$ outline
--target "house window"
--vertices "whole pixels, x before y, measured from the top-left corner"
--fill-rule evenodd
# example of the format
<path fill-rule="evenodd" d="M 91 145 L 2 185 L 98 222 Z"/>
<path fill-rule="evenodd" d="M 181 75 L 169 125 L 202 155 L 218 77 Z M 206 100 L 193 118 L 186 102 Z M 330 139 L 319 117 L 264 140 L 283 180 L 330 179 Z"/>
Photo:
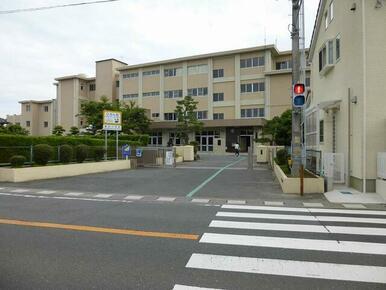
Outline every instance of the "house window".
<path fill-rule="evenodd" d="M 280 70 L 293 68 L 292 67 L 292 61 L 290 60 L 286 60 L 288 61 L 284 61 L 276 62 L 276 70 Z"/>
<path fill-rule="evenodd" d="M 44 112 L 48 112 L 49 111 L 49 107 L 48 106 L 44 106 Z"/>
<path fill-rule="evenodd" d="M 263 82 L 256 82 L 258 83 L 254 83 L 242 84 L 240 85 L 241 89 L 241 93 L 247 93 L 260 92 L 265 90 L 265 83 Z"/>
<path fill-rule="evenodd" d="M 127 79 L 134 78 L 138 77 L 138 72 L 134 72 L 130 73 L 125 73 L 122 75 L 123 79 Z"/>
<path fill-rule="evenodd" d="M 149 139 L 149 143 L 148 143 L 149 145 L 158 146 L 162 146 L 162 132 L 152 132 L 151 134 L 150 132 Z"/>
<path fill-rule="evenodd" d="M 260 56 L 260 57 L 249 58 L 245 59 L 241 59 L 240 62 L 240 68 L 246 68 L 253 67 L 264 66 L 265 64 L 265 60 L 264 56 Z"/>
<path fill-rule="evenodd" d="M 178 98 L 182 97 L 182 90 L 172 90 L 168 91 L 164 91 L 164 98 Z"/>
<path fill-rule="evenodd" d="M 208 88 L 206 87 L 202 87 L 204 88 L 194 88 L 188 89 L 188 95 L 191 96 L 206 96 L 208 93 Z"/>
<path fill-rule="evenodd" d="M 155 76 L 160 74 L 160 70 L 151 70 L 149 71 L 145 71 L 143 72 L 143 76 Z"/>
<path fill-rule="evenodd" d="M 164 76 L 166 77 L 181 76 L 182 74 L 182 68 L 173 68 L 169 69 L 165 69 L 164 72 Z"/>
<path fill-rule="evenodd" d="M 31 110 L 31 106 L 30 105 L 26 105 L 26 112 L 30 112 Z"/>
<path fill-rule="evenodd" d="M 90 92 L 91 91 L 95 91 L 95 84 L 90 84 L 89 87 Z"/>
<path fill-rule="evenodd" d="M 26 127 L 30 127 L 31 123 L 30 121 L 26 121 Z"/>
<path fill-rule="evenodd" d="M 158 91 L 154 91 L 152 92 L 147 92 L 143 93 L 143 97 L 155 96 L 159 96 L 160 94 L 160 92 Z"/>
<path fill-rule="evenodd" d="M 159 118 L 159 113 L 152 113 L 152 117 L 155 118 Z"/>
<path fill-rule="evenodd" d="M 310 77 L 306 77 L 305 79 L 305 83 L 306 87 L 310 87 Z"/>
<path fill-rule="evenodd" d="M 224 93 L 213 93 L 213 102 L 224 101 Z"/>
<path fill-rule="evenodd" d="M 264 117 L 264 108 L 250 108 L 246 109 L 241 109 L 241 118 L 251 118 Z"/>
<path fill-rule="evenodd" d="M 117 80 L 116 83 L 116 87 L 119 88 L 120 82 L 119 84 L 119 80 Z"/>
<path fill-rule="evenodd" d="M 213 78 L 220 78 L 224 77 L 224 69 L 217 69 L 213 70 Z"/>
<path fill-rule="evenodd" d="M 326 65 L 327 61 L 326 56 L 327 58 L 327 49 L 325 44 L 324 46 L 319 52 L 319 71 L 321 71 Z"/>
<path fill-rule="evenodd" d="M 81 85 L 80 88 L 80 90 L 83 90 L 83 85 Z"/>
<path fill-rule="evenodd" d="M 207 111 L 197 111 L 196 113 L 196 117 L 198 120 L 202 120 L 207 119 Z"/>
<path fill-rule="evenodd" d="M 48 126 L 48 122 L 46 121 L 44 121 L 44 127 L 47 128 Z"/>
<path fill-rule="evenodd" d="M 220 120 L 224 119 L 224 113 L 214 113 L 213 115 L 213 119 L 216 120 Z"/>
<path fill-rule="evenodd" d="M 169 121 L 173 121 L 177 120 L 177 116 L 176 113 L 164 113 L 164 120 Z"/>
<path fill-rule="evenodd" d="M 324 142 L 324 121 L 322 120 L 320 120 L 319 125 L 319 142 L 322 143 Z"/>
<path fill-rule="evenodd" d="M 201 64 L 203 65 L 198 65 L 188 66 L 188 74 L 190 75 L 199 74 L 203 74 L 208 73 L 208 65 L 206 64 Z"/>
<path fill-rule="evenodd" d="M 329 8 L 328 12 L 329 16 L 328 18 L 330 23 L 333 19 L 334 17 L 334 1 L 331 1 L 330 6 L 329 4 Z"/>
<path fill-rule="evenodd" d="M 335 40 L 335 52 L 336 60 L 340 59 L 340 35 L 338 35 Z"/>
<path fill-rule="evenodd" d="M 328 62 L 329 64 L 333 64 L 334 61 L 333 56 L 333 41 L 331 40 L 329 41 L 328 42 Z"/>
<path fill-rule="evenodd" d="M 138 94 L 125 94 L 121 97 L 123 97 L 123 99 L 131 99 L 138 98 Z"/>
<path fill-rule="evenodd" d="M 329 28 L 328 27 L 329 22 L 328 17 L 328 12 L 325 12 L 324 16 L 325 22 L 325 29 Z"/>

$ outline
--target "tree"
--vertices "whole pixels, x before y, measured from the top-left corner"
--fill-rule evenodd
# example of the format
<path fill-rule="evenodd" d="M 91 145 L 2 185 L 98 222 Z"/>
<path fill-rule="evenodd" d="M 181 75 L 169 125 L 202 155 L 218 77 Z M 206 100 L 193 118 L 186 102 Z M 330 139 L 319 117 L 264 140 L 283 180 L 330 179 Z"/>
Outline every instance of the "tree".
<path fill-rule="evenodd" d="M 79 134 L 79 130 L 78 127 L 74 126 L 73 126 L 70 128 L 69 135 L 75 136 Z"/>
<path fill-rule="evenodd" d="M 263 138 L 257 139 L 256 142 L 269 142 L 273 145 L 280 145 L 289 146 L 291 145 L 292 119 L 292 110 L 287 110 L 280 115 L 282 116 L 275 116 L 272 120 L 268 120 L 266 124 L 263 128 Z"/>
<path fill-rule="evenodd" d="M 102 96 L 100 100 L 101 101 L 85 101 L 81 103 L 81 106 L 80 115 L 85 117 L 87 124 L 90 125 L 93 134 L 95 134 L 97 130 L 101 130 L 103 125 L 103 110 L 108 110 L 119 109 L 117 105 L 110 102 L 109 101 L 106 96 Z"/>
<path fill-rule="evenodd" d="M 63 136 L 63 135 L 65 131 L 65 129 L 60 125 L 56 125 L 58 126 L 55 126 L 52 132 L 53 135 L 58 136 Z"/>
<path fill-rule="evenodd" d="M 19 125 L 15 124 L 10 124 L 12 125 L 8 125 L 0 127 L 0 134 L 18 135 L 28 135 L 29 133 L 29 131 L 23 128 Z"/>
<path fill-rule="evenodd" d="M 177 121 L 177 136 L 182 140 L 182 144 L 185 145 L 189 144 L 189 133 L 202 130 L 203 123 L 197 120 L 196 112 L 198 101 L 195 101 L 191 96 L 187 96 L 182 100 L 177 101 L 177 105 L 175 110 Z"/>
<path fill-rule="evenodd" d="M 146 114 L 146 110 L 135 105 L 135 102 L 132 101 L 127 104 L 120 104 L 120 108 L 122 112 L 122 132 L 127 134 L 134 133 L 142 134 L 148 132 L 151 121 Z"/>

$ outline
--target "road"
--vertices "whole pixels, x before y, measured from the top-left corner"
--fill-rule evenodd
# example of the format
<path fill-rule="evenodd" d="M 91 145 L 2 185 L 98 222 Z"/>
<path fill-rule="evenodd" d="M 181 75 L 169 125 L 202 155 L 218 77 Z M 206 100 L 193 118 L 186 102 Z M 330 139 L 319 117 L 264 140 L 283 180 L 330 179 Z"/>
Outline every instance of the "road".
<path fill-rule="evenodd" d="M 0 289 L 214 289 L 386 289 L 386 212 L 382 206 L 358 209 L 348 209 L 340 205 L 329 204 L 321 197 L 294 204 L 294 197 L 289 197 L 281 204 L 277 202 L 277 194 L 269 206 L 268 193 L 262 193 L 261 200 L 248 200 L 243 203 L 224 189 L 225 197 L 210 196 L 207 186 L 222 187 L 218 184 L 224 182 L 225 169 L 188 199 L 185 195 L 167 195 L 155 199 L 150 196 L 135 196 L 131 191 L 125 194 L 111 186 L 109 195 L 107 189 L 81 194 L 66 186 L 68 179 L 56 180 L 47 187 L 41 182 L 16 185 L 13 190 L 8 184 L 0 184 Z M 172 174 L 201 174 L 205 169 L 178 168 Z M 196 188 L 209 177 L 197 178 Z M 224 168 L 224 164 L 204 166 L 199 166 Z M 62 182 L 62 187 L 56 192 L 53 187 Z M 201 192 L 210 197 L 210 202 L 201 197 Z M 157 180 L 160 187 L 166 189 L 167 185 Z M 236 168 L 225 172 L 243 172 Z M 241 193 L 249 191 L 239 185 Z M 211 176 L 219 169 L 210 169 Z M 193 185 L 185 192 L 191 192 Z"/>

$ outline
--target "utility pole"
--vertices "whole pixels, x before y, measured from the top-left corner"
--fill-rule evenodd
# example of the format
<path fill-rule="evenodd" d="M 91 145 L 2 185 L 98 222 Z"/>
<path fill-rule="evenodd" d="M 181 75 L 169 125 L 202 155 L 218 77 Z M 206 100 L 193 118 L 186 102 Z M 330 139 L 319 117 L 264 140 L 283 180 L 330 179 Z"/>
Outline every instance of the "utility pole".
<path fill-rule="evenodd" d="M 302 152 L 301 129 L 301 115 L 302 109 L 294 106 L 292 101 L 292 133 L 291 156 L 292 164 L 291 171 L 291 175 L 295 177 L 299 176 L 300 167 L 302 163 Z M 300 2 L 303 0 L 292 0 L 292 28 L 291 32 L 292 44 L 292 86 L 300 81 L 300 61 L 299 38 L 299 22 Z"/>

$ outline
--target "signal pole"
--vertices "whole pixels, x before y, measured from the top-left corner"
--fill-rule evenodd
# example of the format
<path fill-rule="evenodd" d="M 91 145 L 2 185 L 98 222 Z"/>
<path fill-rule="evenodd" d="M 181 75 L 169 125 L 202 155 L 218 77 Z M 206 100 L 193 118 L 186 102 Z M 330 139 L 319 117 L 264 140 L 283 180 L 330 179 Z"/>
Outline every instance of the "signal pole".
<path fill-rule="evenodd" d="M 301 115 L 302 109 L 294 106 L 292 103 L 292 133 L 291 156 L 292 164 L 291 171 L 291 175 L 295 177 L 299 176 L 300 167 L 302 163 L 302 151 L 301 128 Z M 292 43 L 292 84 L 294 85 L 300 81 L 300 61 L 299 38 L 299 22 L 300 2 L 303 0 L 292 0 L 292 29 L 291 33 Z"/>

